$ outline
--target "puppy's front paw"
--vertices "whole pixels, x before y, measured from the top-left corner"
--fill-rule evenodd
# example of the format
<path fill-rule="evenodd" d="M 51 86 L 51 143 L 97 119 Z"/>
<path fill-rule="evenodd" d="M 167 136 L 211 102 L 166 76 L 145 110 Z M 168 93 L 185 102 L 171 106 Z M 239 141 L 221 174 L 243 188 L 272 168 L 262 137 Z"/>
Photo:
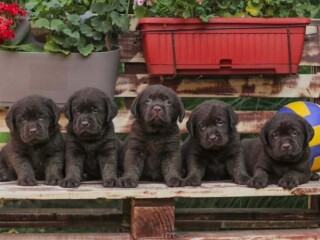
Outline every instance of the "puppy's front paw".
<path fill-rule="evenodd" d="M 62 181 L 60 186 L 64 188 L 74 188 L 80 186 L 80 181 L 76 179 L 72 178 L 67 178 L 63 180 Z"/>
<path fill-rule="evenodd" d="M 50 185 L 53 186 L 57 185 L 61 185 L 62 179 L 58 177 L 52 177 L 48 178 L 45 182 L 46 185 Z"/>
<path fill-rule="evenodd" d="M 268 184 L 268 180 L 266 178 L 260 177 L 253 177 L 247 182 L 247 186 L 251 188 L 257 188 L 257 189 L 261 188 L 265 188 Z"/>
<path fill-rule="evenodd" d="M 236 180 L 235 178 L 235 183 L 241 185 L 247 185 L 249 180 L 252 179 L 247 175 L 240 175 Z"/>
<path fill-rule="evenodd" d="M 115 187 L 117 184 L 117 179 L 115 178 L 108 178 L 110 179 L 103 180 L 102 183 L 103 187 Z"/>
<path fill-rule="evenodd" d="M 37 184 L 37 183 L 36 179 L 32 178 L 28 177 L 30 178 L 26 178 L 18 179 L 17 181 L 18 185 L 25 186 L 36 186 Z"/>
<path fill-rule="evenodd" d="M 183 182 L 182 179 L 179 177 L 173 177 L 169 179 L 165 182 L 168 187 L 176 187 L 183 186 L 185 185 L 181 183 Z"/>
<path fill-rule="evenodd" d="M 138 181 L 129 177 L 122 177 L 118 179 L 117 186 L 119 187 L 130 188 L 134 188 L 138 186 Z"/>
<path fill-rule="evenodd" d="M 1 171 L 0 174 L 0 182 L 10 181 L 9 180 L 9 176 L 7 172 L 5 171 Z"/>
<path fill-rule="evenodd" d="M 187 177 L 184 181 L 184 185 L 187 186 L 200 186 L 201 184 L 201 179 L 197 177 L 193 176 L 189 177 Z"/>
<path fill-rule="evenodd" d="M 298 186 L 299 184 L 299 183 L 298 179 L 297 179 L 293 177 L 282 177 L 278 182 L 278 184 L 279 186 L 284 188 L 285 189 L 292 189 Z"/>

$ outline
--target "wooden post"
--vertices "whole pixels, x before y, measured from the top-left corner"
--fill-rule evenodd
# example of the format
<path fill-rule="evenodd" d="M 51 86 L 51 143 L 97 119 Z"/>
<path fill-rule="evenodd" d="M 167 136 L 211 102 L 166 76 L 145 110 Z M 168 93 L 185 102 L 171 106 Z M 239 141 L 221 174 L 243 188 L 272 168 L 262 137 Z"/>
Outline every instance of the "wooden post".
<path fill-rule="evenodd" d="M 131 233 L 135 239 L 140 238 L 148 237 L 149 238 L 157 238 L 155 239 L 163 238 L 168 239 L 173 238 L 175 210 L 173 199 L 133 199 L 132 203 L 131 226 Z"/>

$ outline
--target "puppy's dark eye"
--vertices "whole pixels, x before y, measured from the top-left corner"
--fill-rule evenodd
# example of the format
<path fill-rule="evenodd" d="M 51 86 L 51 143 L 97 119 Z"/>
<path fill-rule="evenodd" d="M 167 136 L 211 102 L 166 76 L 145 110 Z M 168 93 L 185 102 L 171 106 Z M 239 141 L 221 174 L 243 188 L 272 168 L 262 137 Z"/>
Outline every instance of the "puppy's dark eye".
<path fill-rule="evenodd" d="M 217 120 L 216 123 L 217 126 L 220 127 L 224 125 L 224 121 L 222 120 Z"/>
<path fill-rule="evenodd" d="M 275 139 L 279 138 L 280 134 L 276 132 L 274 132 L 273 134 L 272 132 L 272 137 Z"/>
<path fill-rule="evenodd" d="M 24 117 L 23 117 L 19 120 L 23 123 L 29 122 L 28 121 L 28 119 Z"/>
<path fill-rule="evenodd" d="M 297 131 L 293 130 L 295 131 L 292 131 L 290 135 L 293 137 L 296 137 L 298 135 Z"/>
<path fill-rule="evenodd" d="M 98 113 L 98 108 L 94 107 L 92 107 L 92 113 L 94 113 L 94 114 Z"/>
<path fill-rule="evenodd" d="M 145 101 L 146 104 L 150 104 L 154 101 L 150 98 L 147 98 Z"/>
<path fill-rule="evenodd" d="M 43 121 L 45 117 L 42 115 L 38 117 L 38 120 Z"/>
<path fill-rule="evenodd" d="M 75 109 L 74 111 L 76 114 L 80 114 L 80 110 L 79 109 Z"/>
<path fill-rule="evenodd" d="M 167 105 L 171 105 L 172 103 L 170 100 L 166 99 L 165 101 L 164 99 L 164 104 Z"/>
<path fill-rule="evenodd" d="M 205 130 L 207 126 L 204 124 L 200 124 L 199 127 L 201 130 Z"/>

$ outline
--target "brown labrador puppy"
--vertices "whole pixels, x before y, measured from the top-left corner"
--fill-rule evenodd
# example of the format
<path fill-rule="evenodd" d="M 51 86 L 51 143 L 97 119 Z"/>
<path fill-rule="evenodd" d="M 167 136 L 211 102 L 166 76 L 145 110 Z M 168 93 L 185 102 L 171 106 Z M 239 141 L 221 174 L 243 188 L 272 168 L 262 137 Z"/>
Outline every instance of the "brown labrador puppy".
<path fill-rule="evenodd" d="M 260 133 L 259 138 L 243 139 L 242 142 L 246 164 L 249 174 L 253 177 L 249 180 L 247 186 L 255 188 L 263 188 L 270 184 L 277 184 L 285 189 L 291 189 L 301 184 L 308 182 L 311 175 L 311 169 L 309 165 L 309 158 L 310 150 L 308 144 L 313 137 L 314 131 L 311 125 L 303 118 L 293 113 L 278 113 L 266 122 Z"/>
<path fill-rule="evenodd" d="M 232 179 L 238 184 L 246 184 L 250 178 L 246 171 L 243 156 L 242 149 L 240 143 L 240 138 L 236 128 L 238 118 L 236 114 L 227 103 L 216 100 L 210 100 L 202 103 L 192 112 L 187 123 L 187 127 L 189 134 L 188 139 L 183 143 L 182 150 L 183 161 L 186 165 L 187 173 L 185 180 L 185 185 L 199 186 L 202 180 L 223 180 Z"/>
<path fill-rule="evenodd" d="M 124 145 L 124 167 L 124 176 L 120 178 L 118 183 L 119 187 L 137 187 L 139 180 L 159 181 L 164 180 L 167 185 L 171 187 L 176 187 L 182 184 L 181 174 L 180 141 L 179 128 L 177 124 L 177 118 L 180 122 L 183 120 L 185 112 L 183 104 L 181 100 L 173 90 L 161 85 L 154 85 L 147 88 L 140 94 L 136 98 L 132 104 L 131 111 L 135 117 L 130 134 Z"/>
<path fill-rule="evenodd" d="M 10 131 L 11 136 L 9 142 L 5 145 L 1 151 L 0 162 L 0 181 L 18 180 L 18 185 L 29 186 L 37 185 L 37 180 L 45 180 L 45 184 L 50 185 L 58 185 L 61 181 L 63 177 L 64 153 L 64 143 L 58 122 L 60 115 L 60 111 L 56 104 L 50 99 L 42 96 L 33 95 L 22 98 L 11 106 L 6 117 L 6 123 Z"/>
<path fill-rule="evenodd" d="M 88 180 L 97 180 L 102 178 L 102 185 L 105 187 L 114 187 L 117 180 L 117 172 L 118 158 L 119 142 L 115 133 L 112 119 L 117 115 L 117 107 L 112 98 L 108 96 L 102 91 L 95 88 L 85 88 L 75 92 L 68 100 L 65 106 L 64 112 L 69 121 L 67 127 L 66 152 L 66 177 L 61 184 L 62 187 L 70 188 L 79 186 L 81 179 Z"/>

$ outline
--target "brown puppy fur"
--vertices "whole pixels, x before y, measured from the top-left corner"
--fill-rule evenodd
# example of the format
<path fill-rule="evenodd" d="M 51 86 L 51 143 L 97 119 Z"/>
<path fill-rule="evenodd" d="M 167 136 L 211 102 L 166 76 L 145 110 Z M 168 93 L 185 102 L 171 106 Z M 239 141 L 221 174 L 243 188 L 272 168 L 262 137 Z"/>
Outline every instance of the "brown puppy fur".
<path fill-rule="evenodd" d="M 240 143 L 240 138 L 236 126 L 238 119 L 236 114 L 229 105 L 221 101 L 215 100 L 210 100 L 202 103 L 192 112 L 187 123 L 187 127 L 189 134 L 189 138 L 183 143 L 182 150 L 183 161 L 186 165 L 187 173 L 185 180 L 185 185 L 199 186 L 202 180 L 221 180 L 232 179 L 238 184 L 246 184 L 250 178 L 246 171 L 244 163 L 243 155 Z"/>
<path fill-rule="evenodd" d="M 139 180 L 159 181 L 164 180 L 167 185 L 171 187 L 181 186 L 182 180 L 180 175 L 181 169 L 180 146 L 180 137 L 179 128 L 177 124 L 177 120 L 182 121 L 185 113 L 183 104 L 174 91 L 162 85 L 154 85 L 149 87 L 136 97 L 131 107 L 131 112 L 136 118 L 132 125 L 132 129 L 128 138 L 124 145 L 124 175 L 120 178 L 118 183 L 119 187 L 137 187 Z"/>
<path fill-rule="evenodd" d="M 17 180 L 18 185 L 30 186 L 37 185 L 37 180 L 45 180 L 45 184 L 50 185 L 58 185 L 61 181 L 63 177 L 64 151 L 64 143 L 58 122 L 60 115 L 60 111 L 56 104 L 50 99 L 42 96 L 32 95 L 21 99 L 11 106 L 6 117 L 6 123 L 10 130 L 11 136 L 9 142 L 5 145 L 1 151 L 0 164 L 0 181 Z"/>
<path fill-rule="evenodd" d="M 65 106 L 64 114 L 69 120 L 67 127 L 66 152 L 66 177 L 62 182 L 61 187 L 71 188 L 79 186 L 81 179 L 90 180 L 98 180 L 102 178 L 102 185 L 105 187 L 114 187 L 117 180 L 117 172 L 118 158 L 119 142 L 115 133 L 112 119 L 117 115 L 117 108 L 112 98 L 108 96 L 103 92 L 95 88 L 85 88 L 76 92 L 69 98 Z"/>
<path fill-rule="evenodd" d="M 242 140 L 247 169 L 250 175 L 253 176 L 248 182 L 248 187 L 259 188 L 263 188 L 270 184 L 277 184 L 285 189 L 291 189 L 301 184 L 308 182 L 311 175 L 311 172 L 309 164 L 309 158 L 310 150 L 308 144 L 314 135 L 314 131 L 311 125 L 306 120 L 294 113 L 278 113 L 266 122 L 260 133 L 259 138 L 245 139 Z"/>

